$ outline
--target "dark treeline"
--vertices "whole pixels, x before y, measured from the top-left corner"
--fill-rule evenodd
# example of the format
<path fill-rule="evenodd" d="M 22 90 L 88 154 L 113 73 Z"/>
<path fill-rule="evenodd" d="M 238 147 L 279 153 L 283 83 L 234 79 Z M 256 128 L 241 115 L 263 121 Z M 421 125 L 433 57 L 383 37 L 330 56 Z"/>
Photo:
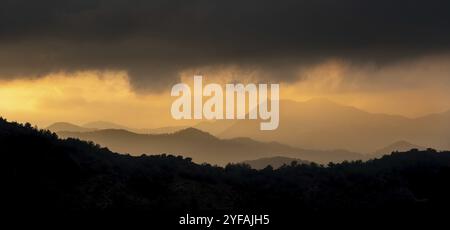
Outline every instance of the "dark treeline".
<path fill-rule="evenodd" d="M 246 165 L 229 165 L 224 168 L 206 164 L 200 165 L 193 163 L 191 159 L 169 155 L 145 156 L 135 157 L 114 153 L 93 143 L 74 139 L 60 140 L 55 134 L 45 130 L 38 130 L 27 124 L 13 123 L 0 119 L 0 142 L 2 179 L 2 206 L 12 213 L 26 211 L 65 213 L 121 212 L 200 213 L 208 211 L 218 212 L 236 212 L 279 213 L 288 212 L 292 215 L 309 214 L 376 213 L 428 213 L 446 209 L 450 203 L 450 152 L 440 152 L 430 149 L 426 151 L 412 150 L 408 152 L 396 153 L 366 162 L 357 161 L 323 166 L 315 164 L 306 165 L 293 163 L 275 170 L 270 167 L 260 170 L 255 170 Z"/>

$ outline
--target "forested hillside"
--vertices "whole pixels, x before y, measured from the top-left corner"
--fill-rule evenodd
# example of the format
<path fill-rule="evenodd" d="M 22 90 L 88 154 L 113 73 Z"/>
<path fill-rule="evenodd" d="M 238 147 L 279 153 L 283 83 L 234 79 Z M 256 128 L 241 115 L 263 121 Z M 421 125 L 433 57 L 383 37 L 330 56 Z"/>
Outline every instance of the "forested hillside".
<path fill-rule="evenodd" d="M 13 212 L 22 210 L 43 212 L 72 213 L 113 212 L 118 210 L 122 213 L 156 212 L 161 213 L 194 213 L 207 211 L 220 212 L 267 212 L 275 215 L 289 211 L 290 215 L 313 214 L 372 213 L 428 213 L 445 209 L 450 202 L 450 188 L 448 184 L 450 180 L 450 152 L 437 152 L 431 149 L 424 151 L 413 150 L 408 152 L 394 153 L 376 160 L 349 162 L 324 166 L 313 164 L 293 164 L 276 169 L 270 167 L 260 170 L 255 170 L 246 165 L 228 165 L 224 168 L 195 164 L 188 158 L 166 155 L 136 157 L 114 153 L 93 143 L 73 139 L 61 140 L 54 134 L 48 131 L 35 129 L 28 124 L 23 125 L 9 122 L 3 119 L 0 122 L 0 147 L 2 156 L 3 196 L 3 207 Z"/>

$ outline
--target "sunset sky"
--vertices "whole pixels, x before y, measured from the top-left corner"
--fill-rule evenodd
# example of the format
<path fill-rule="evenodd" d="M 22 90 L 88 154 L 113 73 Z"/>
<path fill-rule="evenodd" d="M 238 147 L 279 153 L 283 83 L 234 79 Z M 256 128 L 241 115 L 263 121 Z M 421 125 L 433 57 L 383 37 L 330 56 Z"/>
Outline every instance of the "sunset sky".
<path fill-rule="evenodd" d="M 0 115 L 12 120 L 28 121 L 43 127 L 57 121 L 65 121 L 77 124 L 100 120 L 114 122 L 133 127 L 154 127 L 192 124 L 196 121 L 174 121 L 170 115 L 171 98 L 169 93 L 174 83 L 191 81 L 194 74 L 202 73 L 208 83 L 242 82 L 247 83 L 280 83 L 280 98 L 301 101 L 320 97 L 375 113 L 395 114 L 413 117 L 450 110 L 450 26 L 449 3 L 444 1 L 391 1 L 385 0 L 368 2 L 352 0 L 280 1 L 171 1 L 80 0 L 68 1 L 43 0 L 20 4 L 21 1 L 2 1 L 0 17 Z"/>

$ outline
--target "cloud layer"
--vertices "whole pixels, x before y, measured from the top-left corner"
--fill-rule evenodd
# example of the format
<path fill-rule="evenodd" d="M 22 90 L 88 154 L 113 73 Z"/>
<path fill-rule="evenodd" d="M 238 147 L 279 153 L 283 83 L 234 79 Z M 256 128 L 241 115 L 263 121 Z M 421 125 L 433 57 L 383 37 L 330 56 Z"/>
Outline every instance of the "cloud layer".
<path fill-rule="evenodd" d="M 42 76 L 57 71 L 112 70 L 128 71 L 133 86 L 137 89 L 160 89 L 179 80 L 179 73 L 188 70 L 196 71 L 206 67 L 236 66 L 245 70 L 258 70 L 262 80 L 290 81 L 298 79 L 298 70 L 334 58 L 338 58 L 356 64 L 390 65 L 406 59 L 415 59 L 423 56 L 447 53 L 450 47 L 450 1 L 434 1 L 404 0 L 393 1 L 327 0 L 278 1 L 234 0 L 222 1 L 200 0 L 196 1 L 166 0 L 149 1 L 139 0 L 45 0 L 40 1 L 24 0 L 0 0 L 0 77 L 5 78 Z"/>

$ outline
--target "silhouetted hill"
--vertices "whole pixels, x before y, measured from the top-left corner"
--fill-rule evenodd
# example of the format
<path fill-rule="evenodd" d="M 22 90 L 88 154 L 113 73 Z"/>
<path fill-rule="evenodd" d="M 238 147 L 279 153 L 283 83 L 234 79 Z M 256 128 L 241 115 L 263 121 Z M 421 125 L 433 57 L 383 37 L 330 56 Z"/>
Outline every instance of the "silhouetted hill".
<path fill-rule="evenodd" d="M 180 155 L 193 158 L 195 162 L 200 163 L 204 162 L 215 164 L 224 165 L 231 162 L 239 162 L 266 157 L 282 156 L 312 161 L 325 164 L 329 162 L 340 162 L 346 160 L 351 160 L 364 159 L 363 155 L 342 150 L 319 151 L 296 148 L 274 142 L 261 142 L 246 138 L 220 139 L 206 132 L 193 128 L 189 128 L 169 134 L 139 134 L 123 130 L 100 130 L 89 132 L 57 132 L 60 137 L 73 137 L 94 142 L 118 152 L 122 152 L 137 155 L 144 153 L 149 154 L 155 154 L 168 153 Z"/>
<path fill-rule="evenodd" d="M 157 134 L 172 133 L 189 127 L 185 126 L 169 126 L 156 128 L 152 128 L 146 129 L 144 128 L 140 129 L 132 128 L 110 122 L 102 121 L 96 121 L 94 122 L 90 122 L 85 124 L 81 126 L 66 122 L 57 122 L 51 125 L 46 128 L 54 132 L 60 132 L 64 131 L 71 132 L 87 132 L 96 130 L 111 129 L 119 129 L 126 130 L 132 132 L 144 134 Z"/>
<path fill-rule="evenodd" d="M 76 125 L 66 122 L 56 122 L 46 128 L 47 129 L 52 131 L 53 132 L 67 131 L 72 132 L 85 132 L 97 130 L 93 128 L 88 128 Z"/>
<path fill-rule="evenodd" d="M 426 148 L 424 147 L 412 144 L 406 141 L 398 141 L 396 142 L 391 144 L 378 150 L 371 154 L 373 156 L 380 156 L 391 153 L 395 151 L 401 152 L 404 151 L 408 151 L 412 149 L 425 150 Z"/>
<path fill-rule="evenodd" d="M 173 136 L 177 138 L 184 138 L 196 140 L 200 141 L 203 140 L 208 141 L 208 140 L 212 141 L 217 140 L 219 139 L 215 137 L 208 133 L 194 128 L 190 127 L 176 132 L 171 135 L 170 134 L 167 136 Z"/>
<path fill-rule="evenodd" d="M 212 134 L 212 135 L 217 136 L 227 130 L 235 124 L 238 122 L 235 120 L 230 120 L 224 119 L 226 120 L 212 120 L 202 121 L 195 125 L 194 128 L 199 129 Z"/>
<path fill-rule="evenodd" d="M 310 164 L 310 162 L 299 159 L 284 157 L 276 156 L 278 157 L 260 158 L 260 159 L 244 161 L 243 164 L 248 164 L 251 168 L 256 169 L 263 169 L 269 166 L 275 169 L 279 168 L 284 165 L 299 164 Z"/>
<path fill-rule="evenodd" d="M 188 126 L 166 126 L 164 127 L 154 128 L 150 129 L 146 129 L 145 132 L 145 133 L 150 134 L 163 134 L 172 133 L 188 128 Z"/>
<path fill-rule="evenodd" d="M 7 211 L 3 215 L 14 215 L 28 221 L 30 216 L 42 216 L 42 220 L 57 221 L 58 215 L 74 213 L 78 215 L 67 215 L 73 223 L 83 220 L 81 216 L 97 218 L 98 212 L 117 212 L 120 219 L 140 213 L 150 214 L 143 221 L 154 224 L 165 217 L 164 225 L 177 224 L 177 217 L 189 213 L 222 212 L 229 213 L 270 214 L 273 224 L 288 223 L 297 223 L 301 216 L 302 224 L 313 216 L 322 221 L 328 221 L 330 217 L 341 217 L 352 222 L 360 217 L 375 218 L 377 223 L 386 222 L 387 217 L 400 222 L 400 216 L 405 215 L 409 222 L 445 212 L 450 204 L 450 152 L 437 152 L 433 150 L 401 152 L 366 162 L 347 162 L 325 166 L 298 164 L 275 169 L 254 170 L 245 165 L 228 165 L 224 168 L 194 164 L 191 159 L 166 155 L 133 157 L 114 153 L 93 143 L 72 139 L 62 140 L 49 131 L 35 129 L 29 124 L 21 125 L 0 119 L 0 147 L 2 155 L 2 208 Z M 194 130 L 187 130 L 201 135 L 205 135 Z M 117 220 L 110 215 L 108 221 Z"/>

